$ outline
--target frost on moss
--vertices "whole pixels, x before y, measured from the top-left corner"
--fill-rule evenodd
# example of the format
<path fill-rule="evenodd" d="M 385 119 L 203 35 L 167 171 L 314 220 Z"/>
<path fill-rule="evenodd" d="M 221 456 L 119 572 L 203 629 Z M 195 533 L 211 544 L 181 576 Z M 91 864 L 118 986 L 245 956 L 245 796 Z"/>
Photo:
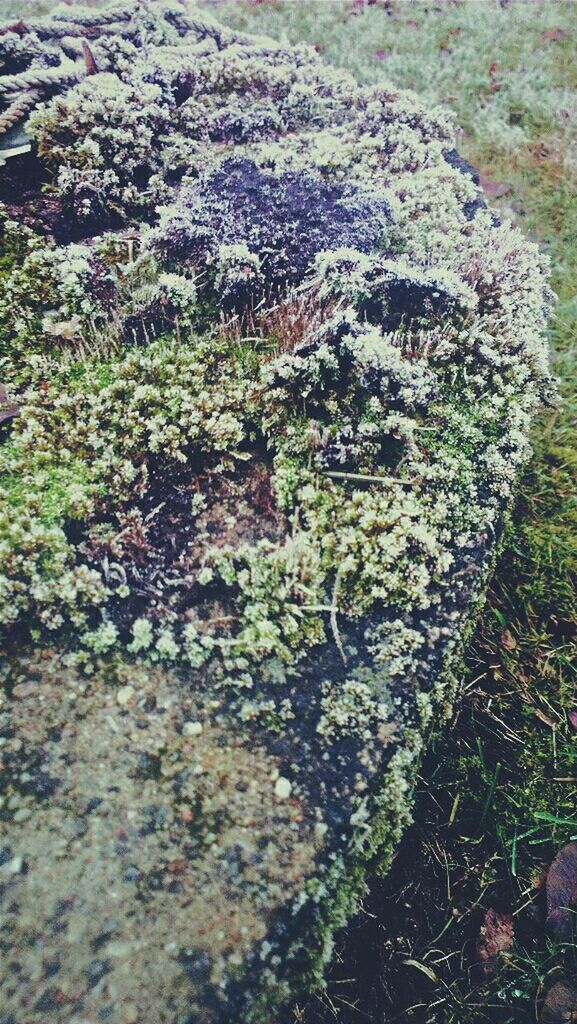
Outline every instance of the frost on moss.
<path fill-rule="evenodd" d="M 18 204 L 6 185 L 0 223 L 0 359 L 7 396 L 20 413 L 0 425 L 0 619 L 9 644 L 58 644 L 69 666 L 89 677 L 103 662 L 131 659 L 149 671 L 183 671 L 193 690 L 223 707 L 238 734 L 272 747 L 284 774 L 316 804 L 317 865 L 288 914 L 254 952 L 250 999 L 219 964 L 218 982 L 248 1021 L 315 978 L 330 950 L 332 931 L 354 907 L 369 856 L 388 856 L 409 811 L 409 784 L 425 730 L 445 712 L 454 689 L 451 672 L 486 579 L 519 471 L 528 459 L 531 415 L 551 388 L 542 334 L 550 298 L 545 257 L 487 209 L 475 173 L 458 156 L 451 119 L 394 88 L 361 88 L 348 75 L 325 66 L 311 49 L 240 37 L 181 5 L 126 3 L 115 32 L 104 31 L 107 14 L 90 14 L 93 75 L 79 61 L 71 78 L 41 77 L 62 58 L 58 19 L 0 35 L 0 60 L 6 75 L 36 74 L 41 94 L 26 125 L 37 147 L 23 165 L 29 187 Z"/>

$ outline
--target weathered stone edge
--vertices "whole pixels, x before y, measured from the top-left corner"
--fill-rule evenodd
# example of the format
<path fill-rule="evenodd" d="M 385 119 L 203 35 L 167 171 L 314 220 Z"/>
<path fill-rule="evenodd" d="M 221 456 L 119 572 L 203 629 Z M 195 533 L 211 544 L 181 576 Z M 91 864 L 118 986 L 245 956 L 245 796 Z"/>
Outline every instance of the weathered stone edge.
<path fill-rule="evenodd" d="M 395 751 L 386 767 L 380 790 L 373 794 L 367 820 L 371 823 L 362 843 L 354 835 L 345 854 L 341 855 L 323 878 L 321 895 L 310 892 L 305 900 L 295 900 L 293 906 L 294 922 L 283 948 L 279 945 L 274 951 L 284 968 L 285 978 L 280 978 L 270 967 L 250 972 L 250 984 L 239 985 L 239 996 L 234 1002 L 235 1024 L 281 1024 L 274 1015 L 323 985 L 334 946 L 335 936 L 359 910 L 371 876 L 386 874 L 390 868 L 395 851 L 406 829 L 412 823 L 413 789 L 427 746 L 451 715 L 461 687 L 461 681 L 466 670 L 465 657 L 469 641 L 476 627 L 487 597 L 487 588 L 502 549 L 512 510 L 510 505 L 503 513 L 500 531 L 478 566 L 472 597 L 464 611 L 460 625 L 445 644 L 440 668 L 431 690 L 434 712 L 432 720 L 422 722 L 422 731 L 416 726 L 406 729 L 402 746 Z M 299 923 L 308 912 L 309 917 L 299 934 Z"/>

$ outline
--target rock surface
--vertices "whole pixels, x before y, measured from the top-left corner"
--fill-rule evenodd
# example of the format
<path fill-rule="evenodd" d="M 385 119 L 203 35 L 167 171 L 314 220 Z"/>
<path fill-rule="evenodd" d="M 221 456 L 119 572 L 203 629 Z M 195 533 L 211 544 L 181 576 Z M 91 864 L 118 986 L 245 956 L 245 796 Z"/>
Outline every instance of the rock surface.
<path fill-rule="evenodd" d="M 475 170 L 457 154 L 451 119 L 392 87 L 365 89 L 308 50 L 240 36 L 182 4 L 127 2 L 99 11 L 69 8 L 51 18 L 6 26 L 0 37 L 0 124 L 9 134 L 22 116 L 33 148 L 7 158 L 1 179 L 0 348 L 4 405 L 14 411 L 0 422 L 0 618 L 6 642 L 0 715 L 0 991 L 2 1024 L 217 1024 L 270 1024 L 279 1008 L 320 982 L 335 932 L 359 906 L 367 873 L 377 860 L 385 867 L 411 814 L 411 786 L 425 739 L 451 709 L 462 650 L 489 577 L 518 474 L 527 459 L 530 418 L 550 386 L 542 334 L 547 312 L 546 263 L 537 250 L 487 209 Z"/>
<path fill-rule="evenodd" d="M 101 1020 L 172 1021 L 214 1020 L 221 1003 L 221 986 L 265 937 L 279 910 L 300 892 L 322 844 L 316 810 L 303 792 L 291 791 L 279 774 L 279 758 L 252 742 L 223 718 L 219 701 L 195 694 L 184 682 L 163 671 L 129 670 L 130 684 L 118 685 L 99 677 L 81 681 L 50 656 L 27 670 L 11 692 L 9 730 L 3 733 L 2 865 L 2 1005 L 6 1020 L 44 1022 L 50 1020 Z"/>

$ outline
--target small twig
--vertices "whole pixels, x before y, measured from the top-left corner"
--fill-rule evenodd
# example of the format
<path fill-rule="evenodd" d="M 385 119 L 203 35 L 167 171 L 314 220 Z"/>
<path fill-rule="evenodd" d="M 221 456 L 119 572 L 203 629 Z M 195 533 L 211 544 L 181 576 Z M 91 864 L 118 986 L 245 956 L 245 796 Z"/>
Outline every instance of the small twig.
<path fill-rule="evenodd" d="M 394 483 L 409 486 L 413 486 L 419 481 L 415 480 L 404 479 L 388 476 L 378 476 L 350 473 L 335 471 L 324 471 L 325 475 L 332 479 L 368 483 Z"/>
<path fill-rule="evenodd" d="M 342 569 L 340 565 L 336 573 L 332 596 L 330 612 L 330 623 L 335 643 L 340 654 L 344 665 L 347 666 L 347 660 L 338 627 L 337 615 L 338 611 L 338 599 L 342 574 Z"/>

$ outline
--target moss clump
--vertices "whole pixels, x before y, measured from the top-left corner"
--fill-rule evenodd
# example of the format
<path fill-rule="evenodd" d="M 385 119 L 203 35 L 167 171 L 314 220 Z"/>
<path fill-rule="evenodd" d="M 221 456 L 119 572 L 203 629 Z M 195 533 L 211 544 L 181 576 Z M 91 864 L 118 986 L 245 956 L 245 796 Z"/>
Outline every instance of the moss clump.
<path fill-rule="evenodd" d="M 311 50 L 241 38 L 162 3 L 148 10 L 128 6 L 128 23 L 116 39 L 95 31 L 94 57 L 101 72 L 39 104 L 29 123 L 42 173 L 52 172 L 50 230 L 11 226 L 15 217 L 28 224 L 42 197 L 32 192 L 8 218 L 7 253 L 24 246 L 22 266 L 9 256 L 3 274 L 3 340 L 10 393 L 20 408 L 0 447 L 5 489 L 0 511 L 4 559 L 0 611 L 9 638 L 58 639 L 70 664 L 89 673 L 103 653 L 181 666 L 195 687 L 213 689 L 236 724 L 278 747 L 322 807 L 327 838 L 316 876 L 303 887 L 299 927 L 316 929 L 324 912 L 330 919 L 312 959 L 286 923 L 260 947 L 259 975 L 267 992 L 316 975 L 330 948 L 330 931 L 350 909 L 369 856 L 389 852 L 409 811 L 409 783 L 427 724 L 446 713 L 454 690 L 449 673 L 487 577 L 519 471 L 527 460 L 530 419 L 551 386 L 542 334 L 548 310 L 547 260 L 486 208 L 472 170 L 455 156 L 451 120 L 390 87 L 361 88 L 347 75 L 325 67 Z M 279 950 L 288 948 L 291 967 L 283 974 Z"/>

